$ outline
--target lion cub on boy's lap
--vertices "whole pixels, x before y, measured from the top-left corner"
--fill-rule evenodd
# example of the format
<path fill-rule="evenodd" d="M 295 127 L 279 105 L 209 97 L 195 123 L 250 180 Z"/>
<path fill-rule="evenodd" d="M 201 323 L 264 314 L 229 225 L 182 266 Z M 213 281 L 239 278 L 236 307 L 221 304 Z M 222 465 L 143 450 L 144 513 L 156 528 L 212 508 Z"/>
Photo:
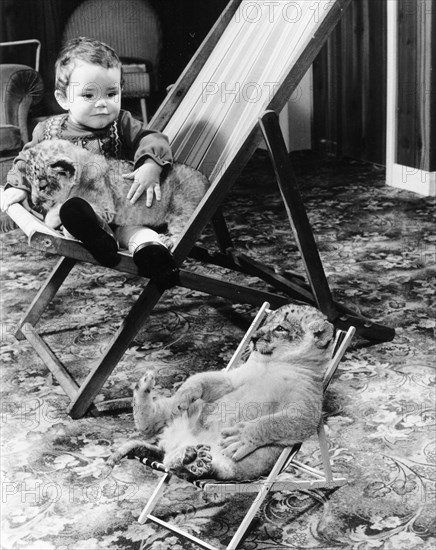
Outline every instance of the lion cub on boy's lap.
<path fill-rule="evenodd" d="M 218 371 L 195 374 L 186 380 L 171 398 L 161 398 L 151 395 L 155 377 L 149 371 L 141 379 L 134 389 L 133 413 L 136 426 L 148 440 L 157 434 L 157 443 L 136 440 L 125 443 L 108 461 L 112 465 L 128 454 L 162 461 L 170 470 L 189 478 L 214 478 L 220 480 L 244 480 L 268 474 L 283 448 L 302 441 L 315 433 L 321 419 L 323 392 L 323 375 L 331 356 L 333 327 L 319 311 L 309 306 L 286 305 L 268 315 L 265 324 L 253 335 L 250 356 L 244 364 L 228 372 Z"/>
<path fill-rule="evenodd" d="M 31 198 L 35 209 L 44 215 L 46 224 L 56 229 L 61 223 L 59 215 L 60 206 L 69 198 L 79 197 L 90 203 L 94 210 L 105 222 L 123 226 L 143 225 L 165 233 L 162 240 L 171 249 L 207 190 L 208 182 L 205 176 L 190 167 L 177 163 L 164 173 L 164 177 L 161 182 L 161 201 L 154 201 L 151 207 L 146 206 L 146 193 L 142 195 L 134 205 L 126 199 L 131 181 L 121 176 L 133 170 L 133 163 L 124 160 L 108 159 L 99 154 L 94 154 L 66 140 L 46 140 L 22 152 L 21 157 L 25 162 L 18 165 L 18 170 L 24 170 L 31 187 Z"/>

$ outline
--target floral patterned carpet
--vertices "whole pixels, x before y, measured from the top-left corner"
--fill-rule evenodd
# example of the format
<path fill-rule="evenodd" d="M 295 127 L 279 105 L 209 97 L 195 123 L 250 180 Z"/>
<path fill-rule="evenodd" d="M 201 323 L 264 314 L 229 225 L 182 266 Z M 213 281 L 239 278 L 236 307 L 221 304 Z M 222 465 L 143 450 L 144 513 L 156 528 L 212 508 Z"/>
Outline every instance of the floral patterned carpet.
<path fill-rule="evenodd" d="M 391 342 L 371 346 L 357 338 L 341 363 L 324 402 L 333 471 L 346 477 L 349 483 L 334 491 L 284 491 L 270 495 L 261 508 L 240 548 L 244 550 L 302 549 L 403 550 L 435 549 L 436 457 L 434 399 L 435 265 L 434 200 L 384 186 L 384 170 L 352 161 L 317 160 L 306 154 L 293 155 L 301 188 L 334 296 L 372 319 L 396 328 L 396 338 Z M 27 247 L 24 235 L 16 230 L 2 236 L 2 473 L 2 545 L 3 549 L 64 550 L 130 549 L 139 550 L 188 550 L 195 546 L 151 523 L 140 525 L 136 520 L 156 482 L 156 474 L 135 461 L 125 461 L 108 473 L 104 462 L 114 448 L 135 434 L 131 414 L 72 420 L 64 413 L 69 402 L 29 344 L 14 340 L 13 329 L 57 259 Z M 182 289 L 174 289 L 166 293 L 105 386 L 101 399 L 131 395 L 131 386 L 148 367 L 157 370 L 159 391 L 165 394 L 174 390 L 190 373 L 224 367 L 256 312 L 252 307 Z M 76 266 L 40 323 L 48 341 L 78 379 L 83 378 L 141 289 L 141 279 L 84 264 Z M 228 197 L 224 209 L 238 248 L 280 271 L 301 270 L 301 264 L 265 153 L 257 153 Z M 174 478 L 154 514 L 181 526 L 212 544 L 228 543 L 251 498 L 239 493 L 223 502 L 206 502 L 196 488 Z M 316 468 L 322 463 L 317 445 L 311 440 L 304 443 L 299 459 Z M 201 238 L 205 244 L 214 242 L 209 227 Z"/>

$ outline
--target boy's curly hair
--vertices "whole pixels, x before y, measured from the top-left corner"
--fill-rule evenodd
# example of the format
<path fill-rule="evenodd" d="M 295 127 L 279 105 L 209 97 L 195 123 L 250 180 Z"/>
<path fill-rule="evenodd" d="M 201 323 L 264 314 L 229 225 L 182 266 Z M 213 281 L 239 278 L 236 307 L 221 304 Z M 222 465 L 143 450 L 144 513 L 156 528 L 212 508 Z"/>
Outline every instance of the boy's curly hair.
<path fill-rule="evenodd" d="M 77 61 L 81 61 L 92 64 L 99 65 L 107 69 L 116 67 L 122 69 L 121 61 L 115 51 L 108 45 L 103 42 L 85 37 L 77 37 L 67 42 L 62 49 L 55 63 L 55 89 L 60 91 L 64 95 L 66 95 L 66 91 L 69 83 L 71 74 Z M 121 85 L 122 83 L 122 73 L 121 75 Z"/>

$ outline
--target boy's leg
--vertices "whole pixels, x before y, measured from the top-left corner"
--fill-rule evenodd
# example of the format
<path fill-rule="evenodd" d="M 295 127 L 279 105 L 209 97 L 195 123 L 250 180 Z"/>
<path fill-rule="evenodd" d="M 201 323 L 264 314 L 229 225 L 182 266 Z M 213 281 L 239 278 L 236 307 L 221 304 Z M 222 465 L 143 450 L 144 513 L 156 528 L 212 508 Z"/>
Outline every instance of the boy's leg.
<path fill-rule="evenodd" d="M 169 250 L 161 241 L 158 233 L 149 228 L 142 226 L 125 226 L 116 228 L 115 233 L 121 247 L 128 249 L 139 269 L 140 274 L 155 281 L 158 286 L 164 289 L 169 288 L 177 283 L 178 274 L 178 270 L 173 257 Z"/>
<path fill-rule="evenodd" d="M 65 229 L 74 237 L 81 241 L 86 249 L 90 252 L 99 263 L 108 267 L 115 267 L 119 262 L 118 249 L 118 245 L 113 233 L 109 226 L 97 216 L 90 204 L 84 200 L 78 197 L 73 197 L 65 202 L 60 209 L 59 215 Z"/>

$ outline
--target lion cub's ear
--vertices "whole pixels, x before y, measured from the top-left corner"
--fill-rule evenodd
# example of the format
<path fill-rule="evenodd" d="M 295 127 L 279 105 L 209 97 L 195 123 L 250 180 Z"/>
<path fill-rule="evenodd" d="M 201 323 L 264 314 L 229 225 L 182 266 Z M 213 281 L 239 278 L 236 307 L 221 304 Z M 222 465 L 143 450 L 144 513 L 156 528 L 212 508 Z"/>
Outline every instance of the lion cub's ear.
<path fill-rule="evenodd" d="M 60 175 L 67 177 L 72 177 L 76 174 L 76 169 L 72 160 L 65 158 L 59 159 L 49 164 L 49 168 Z"/>
<path fill-rule="evenodd" d="M 52 159 L 47 165 L 47 175 L 55 178 L 59 182 L 64 181 L 70 185 L 74 184 L 74 181 L 76 173 L 76 168 L 74 162 L 70 159 L 66 157 Z"/>
<path fill-rule="evenodd" d="M 308 328 L 312 333 L 314 337 L 316 347 L 321 348 L 327 347 L 333 338 L 334 329 L 332 324 L 326 320 L 317 320 L 311 322 L 308 326 Z"/>

